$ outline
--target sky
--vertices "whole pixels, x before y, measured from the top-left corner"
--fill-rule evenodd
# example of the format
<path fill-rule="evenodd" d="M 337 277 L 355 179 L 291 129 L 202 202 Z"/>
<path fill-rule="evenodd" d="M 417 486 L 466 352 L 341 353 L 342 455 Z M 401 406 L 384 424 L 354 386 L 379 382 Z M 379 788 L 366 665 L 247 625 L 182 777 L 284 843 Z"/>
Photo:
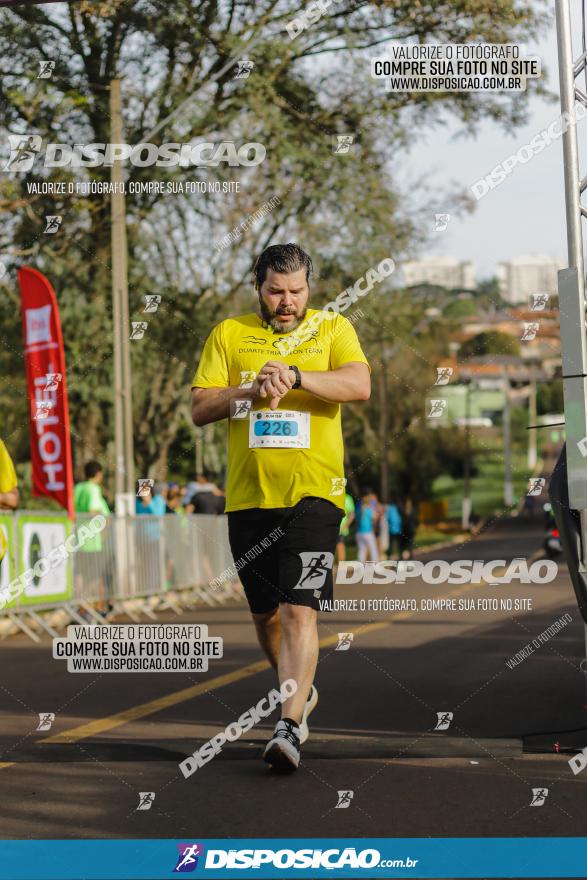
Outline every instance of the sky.
<path fill-rule="evenodd" d="M 477 280 L 494 276 L 498 263 L 525 254 L 545 254 L 562 260 L 565 266 L 567 258 L 562 151 L 562 139 L 558 138 L 548 147 L 525 164 L 519 164 L 506 180 L 478 201 L 474 213 L 451 218 L 446 231 L 434 233 L 430 247 L 422 251 L 421 255 L 445 254 L 474 262 Z M 428 139 L 420 138 L 408 156 L 408 168 L 413 176 L 420 176 L 425 169 L 431 168 L 430 185 L 445 189 L 448 183 L 455 180 L 467 188 L 552 122 L 560 112 L 559 104 L 532 97 L 529 108 L 529 122 L 509 135 L 495 123 L 485 122 L 479 129 L 476 139 L 453 139 L 458 125 L 435 131 Z M 558 96 L 558 71 L 556 31 L 553 21 L 551 32 L 538 44 L 527 43 L 527 54 L 540 56 L 549 73 L 548 87 Z M 580 36 L 581 22 L 579 4 L 571 0 L 575 59 L 580 55 Z M 587 174 L 587 149 L 581 150 L 580 138 L 580 174 Z"/>

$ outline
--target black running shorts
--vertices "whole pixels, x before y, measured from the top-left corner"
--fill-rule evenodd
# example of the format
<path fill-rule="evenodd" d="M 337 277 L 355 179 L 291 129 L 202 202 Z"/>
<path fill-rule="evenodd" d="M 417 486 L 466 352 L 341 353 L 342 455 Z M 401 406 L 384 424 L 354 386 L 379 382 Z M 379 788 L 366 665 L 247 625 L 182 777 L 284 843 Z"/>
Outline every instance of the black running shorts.
<path fill-rule="evenodd" d="M 291 508 L 275 508 L 270 510 L 255 508 L 228 513 L 229 536 L 232 555 L 252 613 L 265 613 L 274 609 L 282 602 L 308 606 L 319 610 L 321 600 L 332 600 L 333 580 L 332 569 L 343 511 L 331 502 L 317 497 L 306 497 Z"/>

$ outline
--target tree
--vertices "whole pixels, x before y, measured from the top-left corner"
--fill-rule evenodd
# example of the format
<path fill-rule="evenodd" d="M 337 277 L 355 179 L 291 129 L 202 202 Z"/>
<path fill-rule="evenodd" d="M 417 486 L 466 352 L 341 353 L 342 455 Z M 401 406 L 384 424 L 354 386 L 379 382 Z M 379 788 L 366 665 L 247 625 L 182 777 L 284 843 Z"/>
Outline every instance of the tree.
<path fill-rule="evenodd" d="M 508 128 L 524 121 L 528 94 L 388 93 L 367 75 L 369 52 L 391 39 L 516 42 L 539 32 L 547 17 L 534 3 L 505 0 L 496 8 L 483 0 L 465 0 L 458 6 L 405 0 L 342 3 L 291 41 L 284 26 L 311 4 L 270 1 L 217 4 L 206 0 L 105 0 L 3 10 L 0 18 L 0 49 L 6 57 L 19 58 L 0 86 L 5 131 L 13 134 L 38 133 L 46 142 L 109 143 L 109 84 L 113 76 L 123 76 L 125 141 L 133 145 L 146 139 L 157 147 L 165 142 L 189 143 L 192 139 L 264 143 L 268 158 L 257 169 L 222 166 L 156 170 L 128 165 L 127 183 L 240 184 L 240 191 L 170 194 L 128 193 L 129 281 L 132 319 L 143 319 L 144 296 L 161 293 L 162 301 L 142 340 L 132 342 L 137 466 L 140 474 L 162 476 L 168 468 L 182 463 L 193 450 L 180 451 L 182 462 L 169 461 L 170 451 L 186 414 L 185 399 L 196 360 L 210 325 L 248 299 L 248 278 L 255 255 L 269 242 L 295 238 L 318 255 L 317 295 L 330 298 L 340 280 L 360 276 L 368 265 L 367 254 L 400 257 L 418 239 L 417 225 L 404 209 L 389 157 L 409 142 L 414 127 L 442 122 L 450 112 L 472 134 L 481 118 L 492 117 Z M 29 183 L 108 182 L 109 168 L 40 168 L 7 176 L 0 190 L 0 209 L 5 219 L 1 241 L 9 271 L 1 299 L 15 311 L 19 308 L 12 269 L 22 262 L 47 272 L 57 291 L 67 349 L 73 443 L 77 468 L 88 457 L 105 458 L 112 469 L 112 328 L 110 306 L 110 227 L 108 198 L 66 193 L 58 195 L 31 193 Z M 18 382 L 20 343 L 12 314 L 1 327 L 3 338 L 10 338 L 14 350 L 1 353 Z M 223 238 L 272 199 L 278 202 L 230 247 L 220 247 Z M 229 62 L 246 56 L 255 63 L 248 79 L 237 79 Z M 353 149 L 348 155 L 332 152 L 336 135 L 353 134 Z M 63 215 L 62 231 L 56 236 L 43 234 L 47 214 Z M 37 79 L 40 59 L 56 61 L 50 79 Z M 15 409 L 15 424 L 27 420 L 23 402 L 19 397 Z M 528 93 L 543 89 L 533 81 Z"/>
<path fill-rule="evenodd" d="M 446 317 L 453 318 L 457 318 L 473 316 L 478 313 L 478 308 L 474 299 L 470 298 L 459 298 L 448 303 L 443 312 Z"/>
<path fill-rule="evenodd" d="M 539 384 L 537 388 L 537 413 L 540 415 L 551 413 L 564 413 L 564 407 L 563 385 L 562 380 L 558 379 L 546 384 Z"/>
<path fill-rule="evenodd" d="M 471 357 L 478 357 L 486 355 L 510 355 L 519 356 L 520 352 L 520 342 L 517 338 L 498 331 L 484 331 L 463 343 L 460 350 L 460 356 L 464 359 Z"/>

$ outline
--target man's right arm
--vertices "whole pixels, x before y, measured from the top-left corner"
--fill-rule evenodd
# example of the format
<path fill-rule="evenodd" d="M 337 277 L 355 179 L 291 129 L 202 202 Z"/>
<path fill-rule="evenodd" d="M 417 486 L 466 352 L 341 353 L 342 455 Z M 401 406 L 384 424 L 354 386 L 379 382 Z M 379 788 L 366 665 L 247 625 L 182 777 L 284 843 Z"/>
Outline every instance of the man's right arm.
<path fill-rule="evenodd" d="M 259 395 L 259 385 L 256 379 L 252 388 L 248 389 L 237 387 L 213 388 L 192 388 L 192 419 L 195 425 L 200 427 L 229 417 L 235 406 L 234 400 L 255 400 Z"/>

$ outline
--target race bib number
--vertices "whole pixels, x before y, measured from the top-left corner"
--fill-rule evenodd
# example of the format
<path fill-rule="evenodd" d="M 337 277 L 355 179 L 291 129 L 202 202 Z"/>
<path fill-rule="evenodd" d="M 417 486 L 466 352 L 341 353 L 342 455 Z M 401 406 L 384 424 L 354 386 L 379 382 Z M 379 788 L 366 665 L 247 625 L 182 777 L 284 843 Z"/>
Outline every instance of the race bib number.
<path fill-rule="evenodd" d="M 249 433 L 249 448 L 310 448 L 310 414 L 305 412 L 278 410 L 263 410 L 250 412 Z"/>

